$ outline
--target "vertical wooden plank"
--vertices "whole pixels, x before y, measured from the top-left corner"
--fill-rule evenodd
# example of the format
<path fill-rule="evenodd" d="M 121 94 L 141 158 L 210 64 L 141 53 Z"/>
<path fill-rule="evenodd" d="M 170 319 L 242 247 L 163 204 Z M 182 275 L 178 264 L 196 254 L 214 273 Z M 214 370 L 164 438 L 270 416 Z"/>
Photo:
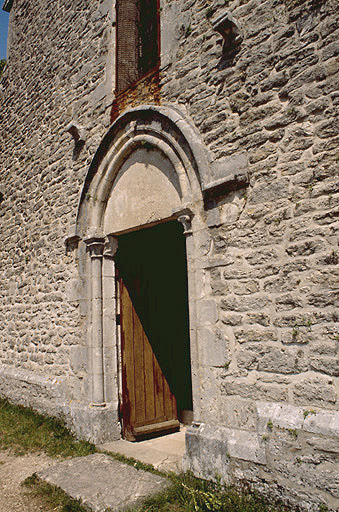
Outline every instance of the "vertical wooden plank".
<path fill-rule="evenodd" d="M 178 418 L 178 410 L 176 398 L 174 394 L 171 394 L 172 411 L 172 415 L 171 418 L 176 419 Z"/>
<path fill-rule="evenodd" d="M 176 408 L 175 410 L 175 414 L 174 416 L 173 403 L 173 398 L 175 401 L 175 399 L 170 389 L 167 381 L 164 375 L 163 376 L 164 397 L 164 405 L 165 415 L 168 420 L 172 419 L 176 419 Z"/>
<path fill-rule="evenodd" d="M 155 384 L 154 389 L 155 399 L 155 403 L 156 417 L 159 421 L 164 418 L 165 414 L 164 405 L 164 399 L 163 392 L 164 394 L 163 377 L 162 372 L 157 360 L 153 354 L 154 381 Z"/>
<path fill-rule="evenodd" d="M 133 337 L 133 320 L 131 300 L 127 289 L 124 284 L 122 279 L 120 279 L 121 301 L 121 313 L 122 335 L 123 344 L 122 349 L 123 381 L 123 414 L 124 426 L 127 427 L 134 424 L 135 420 L 135 399 L 134 376 L 134 360 Z"/>
<path fill-rule="evenodd" d="M 132 305 L 133 311 L 134 339 L 134 379 L 135 397 L 136 425 L 143 424 L 145 420 L 145 393 L 144 370 L 143 334 L 143 331 L 141 323 L 133 306 Z"/>
<path fill-rule="evenodd" d="M 156 418 L 155 403 L 155 384 L 154 380 L 153 359 L 153 354 L 151 346 L 149 342 L 145 333 L 143 333 L 144 349 L 144 364 L 145 386 L 145 411 L 146 421 L 148 422 Z"/>

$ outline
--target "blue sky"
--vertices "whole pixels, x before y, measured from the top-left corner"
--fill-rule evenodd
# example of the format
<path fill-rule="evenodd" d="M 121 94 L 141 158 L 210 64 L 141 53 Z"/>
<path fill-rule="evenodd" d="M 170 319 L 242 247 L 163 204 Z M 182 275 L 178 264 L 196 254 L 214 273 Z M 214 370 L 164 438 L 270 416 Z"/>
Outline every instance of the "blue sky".
<path fill-rule="evenodd" d="M 7 37 L 8 25 L 9 17 L 9 13 L 2 10 L 3 1 L 1 0 L 0 1 L 0 59 L 2 59 L 6 58 Z"/>

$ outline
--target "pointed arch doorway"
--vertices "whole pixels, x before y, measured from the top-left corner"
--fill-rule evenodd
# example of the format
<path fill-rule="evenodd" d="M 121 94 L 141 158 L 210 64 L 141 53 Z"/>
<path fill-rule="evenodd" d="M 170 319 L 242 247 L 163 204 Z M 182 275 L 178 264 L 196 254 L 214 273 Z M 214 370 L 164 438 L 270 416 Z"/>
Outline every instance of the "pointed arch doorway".
<path fill-rule="evenodd" d="M 163 433 L 177 431 L 186 411 L 192 410 L 192 391 L 190 357 L 185 239 L 183 235 L 183 226 L 175 220 L 127 234 L 118 237 L 119 248 L 117 253 L 116 260 L 120 314 L 122 377 L 121 402 L 121 411 L 123 435 L 125 439 L 132 441 Z"/>

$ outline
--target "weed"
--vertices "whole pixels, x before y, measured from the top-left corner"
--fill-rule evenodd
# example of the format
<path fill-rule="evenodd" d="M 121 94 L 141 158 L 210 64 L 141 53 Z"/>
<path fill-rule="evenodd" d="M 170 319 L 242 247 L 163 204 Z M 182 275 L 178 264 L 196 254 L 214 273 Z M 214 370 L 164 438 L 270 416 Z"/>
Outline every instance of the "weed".
<path fill-rule="evenodd" d="M 296 429 L 290 429 L 292 428 L 288 429 L 288 431 L 296 440 L 298 437 L 298 433 Z"/>
<path fill-rule="evenodd" d="M 270 419 L 267 423 L 267 428 L 270 430 L 274 429 L 273 428 L 273 424 L 271 420 Z"/>
<path fill-rule="evenodd" d="M 191 25 L 188 25 L 185 30 L 185 38 L 189 37 L 189 36 L 192 32 L 192 30 Z"/>
<path fill-rule="evenodd" d="M 0 62 L 0 78 L 2 74 L 2 73 L 5 68 L 6 64 L 6 60 L 5 59 L 1 59 Z"/>
<path fill-rule="evenodd" d="M 209 482 L 196 478 L 190 473 L 178 475 L 174 474 L 165 474 L 157 470 L 152 466 L 124 456 L 107 452 L 115 459 L 139 469 L 151 472 L 169 478 L 170 485 L 161 493 L 148 499 L 141 505 L 130 510 L 130 512 L 281 512 L 287 509 L 281 505 L 276 505 L 268 502 L 248 489 L 243 488 L 238 491 L 233 487 L 227 487 L 222 484 L 220 475 L 215 475 L 216 482 Z M 36 413 L 29 409 L 19 406 L 13 406 L 5 400 L 0 400 L 0 447 L 13 449 L 25 453 L 29 451 L 44 451 L 51 456 L 80 456 L 95 452 L 95 447 L 88 443 L 76 441 L 70 433 L 60 421 Z M 30 495 L 39 497 L 43 502 L 44 509 L 52 509 L 59 512 L 82 512 L 86 510 L 81 503 L 68 497 L 63 491 L 40 480 L 36 474 L 25 480 L 24 485 Z M 270 420 L 267 425 L 270 430 L 274 426 Z"/>
<path fill-rule="evenodd" d="M 279 512 L 285 509 L 278 505 L 272 505 L 248 489 L 243 489 L 239 492 L 232 487 L 222 485 L 219 479 L 215 483 L 202 480 L 196 478 L 190 473 L 186 473 L 181 475 L 173 475 L 171 478 L 171 486 L 166 489 L 161 493 L 148 499 L 142 506 L 131 509 L 129 512 Z"/>
<path fill-rule="evenodd" d="M 154 149 L 154 147 L 150 142 L 146 141 L 142 141 L 141 144 L 142 147 L 148 151 Z"/>
<path fill-rule="evenodd" d="M 209 7 L 206 12 L 206 18 L 209 19 L 213 16 L 214 12 L 214 11 L 213 7 Z"/>
<path fill-rule="evenodd" d="M 115 459 L 128 465 L 132 466 L 138 470 L 142 470 L 161 476 L 165 476 L 167 475 L 163 472 L 156 469 L 155 469 L 153 465 L 144 463 L 135 459 L 131 457 L 127 457 L 121 454 L 115 452 L 105 451 L 104 451 L 100 453 L 104 453 Z"/>
<path fill-rule="evenodd" d="M 303 415 L 305 420 L 310 414 L 311 414 L 315 415 L 316 413 L 316 411 L 312 410 L 304 410 Z"/>
<path fill-rule="evenodd" d="M 326 504 L 320 504 L 319 507 L 319 512 L 328 512 L 328 508 Z"/>
<path fill-rule="evenodd" d="M 294 326 L 292 332 L 292 338 L 295 339 L 298 337 L 299 333 L 299 328 L 298 326 Z"/>
<path fill-rule="evenodd" d="M 12 449 L 17 455 L 37 451 L 42 451 L 53 457 L 64 456 L 62 457 L 87 455 L 96 451 L 95 446 L 85 441 L 77 441 L 60 420 L 44 416 L 24 407 L 10 404 L 7 400 L 0 399 L 0 449 Z"/>

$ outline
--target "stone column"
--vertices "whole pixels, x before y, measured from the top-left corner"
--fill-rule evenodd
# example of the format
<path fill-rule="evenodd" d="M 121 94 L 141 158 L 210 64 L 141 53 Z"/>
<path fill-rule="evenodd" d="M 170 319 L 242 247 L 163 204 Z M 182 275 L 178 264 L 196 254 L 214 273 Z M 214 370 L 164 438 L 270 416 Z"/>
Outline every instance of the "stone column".
<path fill-rule="evenodd" d="M 103 256 L 102 279 L 103 293 L 102 291 L 103 301 L 103 351 L 104 373 L 105 395 L 106 403 L 115 404 L 117 412 L 119 399 L 118 390 L 118 347 L 116 318 L 117 312 L 117 302 L 115 276 L 115 258 L 118 247 L 118 239 L 112 235 L 108 235 L 105 240 L 105 244 Z"/>
<path fill-rule="evenodd" d="M 105 238 L 92 236 L 84 240 L 90 252 L 91 262 L 91 309 L 92 313 L 91 324 L 91 341 L 92 363 L 92 373 L 93 377 L 92 384 L 92 405 L 98 407 L 105 407 L 104 379 L 103 356 L 103 308 L 102 285 L 102 263 Z"/>

